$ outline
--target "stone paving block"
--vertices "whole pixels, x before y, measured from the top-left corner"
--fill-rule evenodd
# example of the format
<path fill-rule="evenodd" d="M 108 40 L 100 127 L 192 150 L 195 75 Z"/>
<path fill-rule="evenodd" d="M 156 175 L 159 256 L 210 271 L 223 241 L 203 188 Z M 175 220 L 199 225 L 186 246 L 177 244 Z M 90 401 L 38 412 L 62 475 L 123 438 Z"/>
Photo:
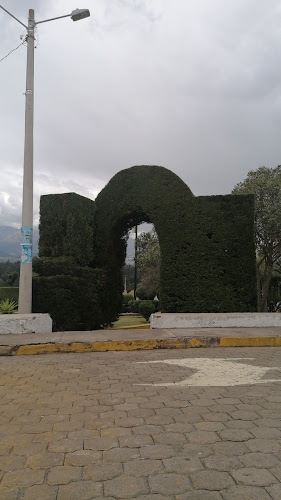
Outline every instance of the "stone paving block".
<path fill-rule="evenodd" d="M 114 478 L 114 477 L 122 475 L 123 469 L 121 463 L 116 463 L 106 464 L 97 464 L 85 466 L 83 470 L 83 480 L 103 481 Z"/>
<path fill-rule="evenodd" d="M 0 456 L 0 471 L 5 472 L 12 471 L 25 468 L 24 467 L 24 463 L 25 465 L 26 458 L 22 456 L 8 455 L 10 456 Z"/>
<path fill-rule="evenodd" d="M 154 444 L 156 445 L 149 445 L 145 447 L 140 448 L 140 454 L 141 458 L 146 459 L 161 459 L 173 457 L 177 455 L 178 453 L 176 449 L 174 447 L 166 445 Z"/>
<path fill-rule="evenodd" d="M 141 425 L 137 427 L 134 427 L 132 430 L 134 434 L 134 435 L 145 434 L 150 435 L 154 435 L 157 433 L 163 433 L 164 429 L 164 425 L 163 427 L 159 425 Z"/>
<path fill-rule="evenodd" d="M 149 425 L 164 425 L 174 423 L 174 421 L 173 416 L 165 415 L 153 415 L 155 416 L 147 417 L 145 419 L 145 423 Z M 182 415 L 180 412 L 180 416 Z"/>
<path fill-rule="evenodd" d="M 281 471 L 281 462 L 278 458 L 273 455 L 269 453 L 262 453 L 256 452 L 258 453 L 248 453 L 239 457 L 240 461 L 242 462 L 245 467 L 268 468 L 274 467 L 275 466 L 279 466 Z"/>
<path fill-rule="evenodd" d="M 271 471 L 276 477 L 279 481 L 281 484 L 281 469 L 278 465 L 277 467 L 274 467 Z"/>
<path fill-rule="evenodd" d="M 54 423 L 53 426 L 54 431 L 70 432 L 75 431 L 81 430 L 83 428 L 84 422 L 82 421 L 61 421 L 63 422 Z"/>
<path fill-rule="evenodd" d="M 127 427 L 131 428 L 143 425 L 145 422 L 143 418 L 133 417 L 128 417 L 127 419 L 126 415 L 123 419 L 119 419 L 119 417 L 116 421 L 116 426 L 119 427 Z"/>
<path fill-rule="evenodd" d="M 177 445 L 183 445 L 187 443 L 187 441 L 186 436 L 181 433 L 171 432 L 167 432 L 165 433 L 156 433 L 153 437 L 155 443 L 159 444 L 176 446 Z"/>
<path fill-rule="evenodd" d="M 16 488 L 27 487 L 32 486 L 38 484 L 42 484 L 44 480 L 44 471 L 33 470 L 25 468 L 10 472 L 7 472 L 2 479 L 1 486 L 3 486 L 11 488 L 15 487 Z"/>
<path fill-rule="evenodd" d="M 253 421 L 249 421 L 231 420 L 227 420 L 229 421 L 225 422 L 225 427 L 229 428 L 230 429 L 235 429 L 248 430 L 252 432 L 253 429 L 258 429 L 258 428 Z"/>
<path fill-rule="evenodd" d="M 84 444 L 84 449 L 88 449 L 96 451 L 111 450 L 109 449 L 115 448 L 119 446 L 118 440 L 116 439 L 112 439 L 109 437 L 101 437 L 103 438 L 85 439 Z"/>
<path fill-rule="evenodd" d="M 132 448 L 137 448 L 148 445 L 152 445 L 153 444 L 153 440 L 151 436 L 147 435 L 139 435 L 137 436 L 130 436 L 120 437 L 119 440 L 120 446 L 121 448 L 125 447 Z"/>
<path fill-rule="evenodd" d="M 105 498 L 102 496 L 103 492 L 103 487 L 102 483 L 95 482 L 91 481 L 78 481 L 80 482 L 75 482 L 65 485 L 59 485 L 57 500 L 90 500 L 100 498 Z"/>
<path fill-rule="evenodd" d="M 159 475 L 149 477 L 148 482 L 152 493 L 158 493 L 166 495 L 173 495 L 185 492 L 192 489 L 189 478 L 185 475 L 176 474 L 172 473 L 168 474 L 164 473 Z"/>
<path fill-rule="evenodd" d="M 72 453 L 67 453 L 65 454 L 64 465 L 79 466 L 84 466 L 92 464 L 101 462 L 102 458 L 102 452 L 100 451 L 84 450 L 79 450 Z"/>
<path fill-rule="evenodd" d="M 213 451 L 212 446 L 214 445 L 207 444 L 205 445 L 197 444 L 190 443 L 183 446 L 180 452 L 177 453 L 178 456 L 191 457 L 195 457 L 195 456 L 201 459 L 201 458 L 209 456 L 209 455 L 213 454 Z"/>
<path fill-rule="evenodd" d="M 207 470 L 205 471 L 199 471 L 191 473 L 190 477 L 192 484 L 195 489 L 204 490 L 221 490 L 225 488 L 229 488 L 235 484 L 230 474 L 226 472 L 217 471 L 211 470 Z"/>
<path fill-rule="evenodd" d="M 281 498 L 281 484 L 279 483 L 266 488 L 267 492 L 269 493 L 273 500 L 280 500 Z"/>
<path fill-rule="evenodd" d="M 223 498 L 225 500 L 272 500 L 272 498 L 267 492 L 264 488 L 260 488 L 247 486 L 234 486 L 222 492 Z"/>
<path fill-rule="evenodd" d="M 257 428 L 251 429 L 251 433 L 252 433 L 254 437 L 262 439 L 280 439 L 281 437 L 281 430 L 276 428 L 271 428 Z M 280 407 L 280 411 L 281 413 L 281 409 Z"/>
<path fill-rule="evenodd" d="M 242 468 L 231 472 L 236 482 L 251 486 L 268 486 L 278 482 L 275 476 L 269 471 L 265 469 L 252 467 L 250 468 Z"/>
<path fill-rule="evenodd" d="M 270 418 L 261 418 L 253 422 L 260 428 L 272 427 L 275 428 L 281 428 L 281 421 L 279 417 L 278 419 Z M 279 416 L 280 417 L 280 413 Z"/>
<path fill-rule="evenodd" d="M 121 499 L 126 498 L 131 499 L 135 497 L 138 498 L 142 494 L 148 494 L 149 490 L 147 482 L 144 478 L 140 477 L 138 478 L 131 476 L 124 475 L 105 482 L 104 485 L 104 495 L 107 496 L 112 495 L 116 498 Z"/>
<path fill-rule="evenodd" d="M 150 476 L 156 474 L 162 473 L 164 470 L 164 468 L 161 460 L 143 460 L 137 459 L 139 460 L 133 460 L 129 462 L 123 463 L 125 475 L 138 477 L 143 476 Z"/>
<path fill-rule="evenodd" d="M 220 500 L 223 498 L 219 492 L 208 491 L 204 490 L 198 490 L 196 491 L 186 492 L 185 494 L 181 495 L 176 495 L 176 500 Z"/>
<path fill-rule="evenodd" d="M 18 494 L 19 489 L 14 489 L 4 488 L 0 487 L 0 496 L 1 500 L 17 500 Z"/>
<path fill-rule="evenodd" d="M 187 474 L 190 472 L 203 469 L 203 465 L 199 458 L 195 457 L 172 457 L 174 458 L 164 459 L 163 462 L 166 472 L 172 472 L 180 474 Z"/>
<path fill-rule="evenodd" d="M 249 448 L 247 448 L 245 444 L 240 442 L 220 442 L 212 444 L 212 447 L 216 455 L 235 456 L 244 455 L 242 454 L 247 453 L 249 452 Z M 247 444 L 248 446 L 248 441 Z"/>
<path fill-rule="evenodd" d="M 24 494 L 20 498 L 24 500 L 56 500 L 57 498 L 58 487 L 56 486 L 49 486 L 45 484 L 41 484 L 43 485 L 39 485 L 31 486 L 32 487 L 24 489 Z"/>
<path fill-rule="evenodd" d="M 218 455 L 212 456 L 211 454 L 211 456 L 201 459 L 204 464 L 206 468 L 221 471 L 230 471 L 234 469 L 240 469 L 242 466 L 242 462 L 235 456 L 229 456 L 231 457 L 223 456 L 216 456 Z"/>
<path fill-rule="evenodd" d="M 211 413 L 205 413 L 204 416 L 204 420 L 208 422 L 227 422 L 231 420 L 231 416 L 228 414 L 224 412 L 223 413 L 221 412 L 213 413 L 209 412 Z M 197 422 L 202 420 L 201 417 Z"/>
<path fill-rule="evenodd" d="M 221 440 L 220 439 L 220 438 L 216 432 L 206 431 L 196 431 L 194 432 L 190 432 L 187 436 L 188 440 L 190 443 L 203 444 L 207 444 L 214 443 Z"/>
<path fill-rule="evenodd" d="M 22 426 L 21 432 L 27 434 L 40 434 L 54 430 L 53 429 L 53 424 L 51 423 L 34 423 L 30 424 L 30 423 Z"/>
<path fill-rule="evenodd" d="M 140 454 L 139 455 L 139 450 L 135 448 L 113 448 L 115 449 L 108 450 L 103 452 L 103 458 L 104 462 L 124 462 L 139 458 Z"/>
<path fill-rule="evenodd" d="M 101 432 L 101 437 L 108 437 L 112 439 L 114 439 L 126 436 L 132 436 L 133 434 L 132 429 L 125 427 L 108 427 L 110 428 L 103 429 L 99 432 Z"/>
<path fill-rule="evenodd" d="M 51 452 L 58 453 L 62 452 L 63 453 L 69 453 L 84 449 L 83 448 L 83 440 L 79 439 L 64 439 L 57 442 L 53 442 L 49 443 L 48 447 L 48 451 Z"/>
<path fill-rule="evenodd" d="M 251 450 L 249 451 L 256 452 L 267 453 L 276 452 L 280 451 L 281 447 L 279 442 L 277 441 L 266 439 L 254 439 L 247 441 L 246 445 Z"/>
<path fill-rule="evenodd" d="M 48 431 L 50 432 L 45 432 L 41 434 L 36 434 L 33 439 L 33 442 L 38 443 L 48 442 L 47 443 L 57 442 L 60 440 L 64 440 L 67 438 L 67 434 L 66 432 L 62 432 Z"/>
<path fill-rule="evenodd" d="M 225 425 L 221 422 L 210 422 L 200 421 L 202 422 L 195 423 L 194 426 L 197 430 L 198 431 L 208 431 L 215 432 L 220 431 L 225 429 Z"/>
<path fill-rule="evenodd" d="M 81 479 L 82 469 L 81 467 L 75 467 L 67 465 L 63 465 L 65 466 L 59 466 L 51 468 L 49 471 L 47 479 L 47 483 L 50 485 L 56 485 L 67 484 L 73 481 L 78 481 Z"/>
<path fill-rule="evenodd" d="M 0 456 L 4 455 L 8 455 L 11 451 L 12 447 L 13 446 L 5 444 L 0 444 Z"/>
<path fill-rule="evenodd" d="M 39 454 L 28 457 L 25 466 L 30 468 L 33 469 L 45 469 L 56 466 L 63 465 L 64 461 L 64 454 L 62 453 L 44 453 Z"/>
<path fill-rule="evenodd" d="M 230 441 L 239 442 L 248 441 L 249 439 L 253 439 L 253 436 L 249 431 L 241 429 L 224 429 L 226 430 L 219 431 L 218 434 L 223 441 Z"/>

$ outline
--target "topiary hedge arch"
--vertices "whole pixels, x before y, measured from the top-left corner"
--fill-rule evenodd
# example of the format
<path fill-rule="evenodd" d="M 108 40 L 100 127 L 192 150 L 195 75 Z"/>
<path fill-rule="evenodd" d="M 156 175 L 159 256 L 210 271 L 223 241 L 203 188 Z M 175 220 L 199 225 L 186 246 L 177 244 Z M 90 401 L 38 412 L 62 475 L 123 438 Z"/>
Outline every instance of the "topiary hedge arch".
<path fill-rule="evenodd" d="M 176 175 L 166 168 L 148 165 L 131 167 L 116 174 L 93 202 L 75 194 L 41 196 L 40 221 L 39 260 L 53 259 L 66 256 L 65 249 L 73 264 L 91 267 L 103 273 L 102 296 L 99 306 L 102 310 L 100 325 L 112 322 L 121 310 L 123 285 L 121 272 L 125 260 L 127 235 L 129 229 L 142 222 L 153 223 L 159 238 L 161 253 L 160 297 L 162 312 L 217 312 L 256 311 L 257 303 L 254 231 L 254 199 L 252 195 L 236 195 L 195 197 L 185 183 Z M 50 234 L 56 235 L 55 248 L 49 246 Z M 76 231 L 88 235 L 77 240 Z M 87 248 L 88 259 L 83 259 L 83 248 Z M 34 297 L 37 310 L 43 307 Z M 52 208 L 48 207 L 49 196 L 52 196 Z M 93 252 L 89 246 L 89 234 L 93 245 Z M 44 273 L 41 266 L 37 282 Z M 54 216 L 58 208 L 60 217 Z"/>

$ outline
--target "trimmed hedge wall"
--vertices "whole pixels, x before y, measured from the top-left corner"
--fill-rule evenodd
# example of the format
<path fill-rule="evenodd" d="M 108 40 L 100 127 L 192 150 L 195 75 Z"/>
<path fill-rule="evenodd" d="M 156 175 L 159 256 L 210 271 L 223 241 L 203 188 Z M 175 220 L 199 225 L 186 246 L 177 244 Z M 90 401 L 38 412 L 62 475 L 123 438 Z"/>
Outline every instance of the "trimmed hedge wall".
<path fill-rule="evenodd" d="M 104 271 L 88 268 L 80 268 L 77 276 L 70 275 L 42 276 L 33 278 L 33 312 L 46 312 L 50 314 L 53 319 L 53 331 L 78 330 L 87 330 L 98 329 L 102 327 L 104 323 L 102 311 L 102 304 L 106 279 Z"/>
<path fill-rule="evenodd" d="M 195 198 L 190 190 L 180 178 L 170 171 L 162 167 L 152 166 L 137 166 L 122 171 L 115 175 L 98 196 L 96 200 L 96 266 L 107 268 L 111 281 L 112 302 L 121 287 L 121 268 L 125 258 L 127 229 L 144 221 L 153 223 L 159 238 L 161 253 L 160 299 L 162 312 L 215 312 L 256 311 L 257 305 L 256 272 L 254 230 L 254 199 L 253 195 L 237 196 L 232 195 L 203 197 Z"/>
<path fill-rule="evenodd" d="M 41 196 L 40 203 L 39 245 L 39 256 L 56 258 L 62 256 L 71 258 L 77 264 L 81 266 L 88 266 L 93 259 L 94 253 L 94 239 L 93 230 L 95 207 L 95 202 L 82 196 L 72 193 L 68 193 L 61 195 L 47 195 Z"/>
<path fill-rule="evenodd" d="M 114 321 L 122 309 L 122 268 L 125 260 L 128 229 L 145 221 L 154 224 L 159 240 L 161 252 L 160 307 L 163 312 L 224 312 L 255 311 L 257 307 L 256 271 L 254 230 L 254 197 L 250 195 L 236 195 L 200 197 L 195 198 L 190 190 L 178 176 L 163 167 L 145 165 L 129 168 L 116 174 L 93 202 L 74 193 L 42 196 L 40 208 L 40 220 L 39 259 L 34 261 L 34 269 L 38 275 L 34 280 L 34 312 L 49 312 L 53 319 L 56 330 L 78 330 L 99 328 Z"/>
<path fill-rule="evenodd" d="M 111 314 L 104 310 L 104 303 L 108 300 L 106 296 L 109 286 L 106 273 L 103 269 L 93 269 L 92 264 L 94 253 L 94 235 L 93 228 L 94 224 L 95 202 L 74 193 L 68 193 L 61 195 L 46 195 L 41 197 L 40 204 L 40 219 L 39 258 L 33 258 L 33 269 L 36 274 L 33 278 L 33 312 L 48 312 L 53 320 L 53 327 L 54 331 L 73 330 L 89 330 L 101 328 L 110 321 Z"/>

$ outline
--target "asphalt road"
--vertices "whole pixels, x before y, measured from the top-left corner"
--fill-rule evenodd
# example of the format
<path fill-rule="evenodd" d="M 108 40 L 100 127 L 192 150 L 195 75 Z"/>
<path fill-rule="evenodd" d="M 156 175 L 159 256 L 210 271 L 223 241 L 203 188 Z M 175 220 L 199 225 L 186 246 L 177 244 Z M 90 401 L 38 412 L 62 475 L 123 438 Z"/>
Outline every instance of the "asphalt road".
<path fill-rule="evenodd" d="M 0 364 L 0 500 L 74 500 L 134 498 L 141 499 L 206 500 L 281 499 L 281 348 L 218 348 L 166 350 L 2 357 Z"/>

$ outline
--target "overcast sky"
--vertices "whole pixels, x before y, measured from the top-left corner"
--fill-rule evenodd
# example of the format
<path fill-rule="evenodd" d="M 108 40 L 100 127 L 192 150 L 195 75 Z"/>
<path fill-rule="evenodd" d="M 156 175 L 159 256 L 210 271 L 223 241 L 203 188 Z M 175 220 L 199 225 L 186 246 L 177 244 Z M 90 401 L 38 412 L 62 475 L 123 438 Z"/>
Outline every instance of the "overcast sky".
<path fill-rule="evenodd" d="M 73 192 L 94 199 L 114 174 L 133 165 L 144 164 L 161 165 L 173 171 L 183 179 L 195 195 L 226 194 L 252 170 L 262 165 L 275 168 L 281 161 L 281 0 L 83 0 L 80 5 L 77 0 L 0 0 L 1 4 L 26 24 L 28 8 L 34 8 L 37 21 L 69 13 L 76 8 L 90 8 L 91 17 L 75 23 L 69 18 L 38 25 L 35 58 L 34 177 L 34 223 L 38 222 L 40 194 Z M 0 225 L 21 225 L 25 91 L 26 47 L 22 46 L 0 63 L 1 98 L 0 173 Z M 0 59 L 20 43 L 20 35 L 26 33 L 24 28 L 0 9 Z"/>

